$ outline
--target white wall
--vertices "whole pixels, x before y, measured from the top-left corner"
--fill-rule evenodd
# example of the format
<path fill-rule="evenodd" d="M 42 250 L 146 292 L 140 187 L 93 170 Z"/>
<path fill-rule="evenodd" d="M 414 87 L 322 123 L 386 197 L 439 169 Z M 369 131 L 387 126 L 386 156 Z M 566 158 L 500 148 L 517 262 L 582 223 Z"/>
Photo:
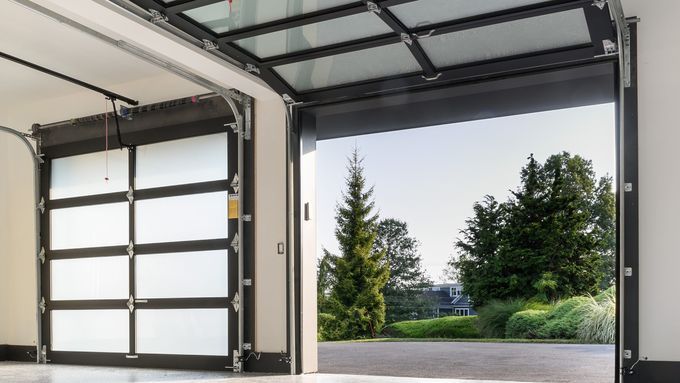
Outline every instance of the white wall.
<path fill-rule="evenodd" d="M 3 218 L 7 216 L 8 200 L 3 197 L 7 195 L 8 183 L 8 177 L 3 176 L 0 172 L 0 345 L 7 344 L 8 334 L 7 327 L 8 311 L 9 307 L 7 303 L 8 295 L 2 292 L 7 292 L 9 288 L 7 268 L 2 261 L 8 257 L 8 252 L 4 245 L 7 244 L 9 231 L 6 228 L 6 220 Z M 7 147 L 7 137 L 0 135 L 0 163 L 6 163 L 8 158 Z"/>
<path fill-rule="evenodd" d="M 678 115 L 680 82 L 680 34 L 677 30 L 680 3 L 676 0 L 622 0 L 626 16 L 637 16 L 641 18 L 638 28 L 639 150 L 639 183 L 640 279 L 640 344 L 639 355 L 655 361 L 680 361 L 680 302 L 678 298 L 680 263 L 680 251 L 677 240 L 680 229 L 680 157 L 679 153 L 680 127 Z"/>

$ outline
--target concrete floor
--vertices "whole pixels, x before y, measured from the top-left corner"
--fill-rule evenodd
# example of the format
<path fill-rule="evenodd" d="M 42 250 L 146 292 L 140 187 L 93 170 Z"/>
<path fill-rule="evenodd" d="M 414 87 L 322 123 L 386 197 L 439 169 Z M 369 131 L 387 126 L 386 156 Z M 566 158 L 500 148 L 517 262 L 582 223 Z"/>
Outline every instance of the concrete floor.
<path fill-rule="evenodd" d="M 163 383 L 167 382 L 180 383 L 239 383 L 243 382 L 254 383 L 445 383 L 510 383 L 512 382 L 448 380 L 415 378 L 402 378 L 370 376 L 316 374 L 299 376 L 279 375 L 258 375 L 212 372 L 179 371 L 167 370 L 127 368 L 108 368 L 59 365 L 38 365 L 30 363 L 0 362 L 0 382 L 5 383 L 151 383 Z"/>
<path fill-rule="evenodd" d="M 614 357 L 614 346 L 606 345 L 478 343 L 470 342 L 343 342 L 334 343 L 319 343 L 319 372 L 324 373 L 332 373 L 433 378 L 481 379 L 528 382 L 577 383 L 613 383 L 615 374 Z"/>

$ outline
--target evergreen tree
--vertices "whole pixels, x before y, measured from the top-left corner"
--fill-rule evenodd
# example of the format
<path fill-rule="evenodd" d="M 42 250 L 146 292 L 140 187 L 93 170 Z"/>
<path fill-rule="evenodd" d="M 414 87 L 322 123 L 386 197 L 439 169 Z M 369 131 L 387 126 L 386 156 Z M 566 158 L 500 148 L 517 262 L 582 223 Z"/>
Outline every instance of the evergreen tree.
<path fill-rule="evenodd" d="M 319 313 L 328 311 L 328 297 L 330 294 L 336 281 L 335 272 L 335 264 L 336 256 L 332 255 L 325 247 L 323 250 L 323 257 L 317 260 L 317 310 Z"/>
<path fill-rule="evenodd" d="M 372 198 L 373 188 L 367 189 L 362 160 L 356 147 L 347 166 L 348 174 L 346 178 L 346 189 L 343 193 L 342 202 L 336 207 L 336 235 L 341 253 L 335 261 L 335 273 L 336 279 L 329 301 L 330 311 L 342 326 L 342 338 L 349 339 L 375 337 L 385 323 L 385 305 L 382 291 L 389 277 L 389 268 L 383 263 L 384 252 L 372 252 L 377 232 L 378 214 L 373 214 L 374 204 Z"/>
<path fill-rule="evenodd" d="M 521 172 L 521 186 L 506 203 L 498 204 L 490 197 L 474 205 L 474 217 L 466 221 L 467 226 L 456 245 L 460 258 L 449 263 L 457 269 L 461 281 L 476 304 L 482 304 L 492 299 L 521 298 L 539 298 L 546 300 L 597 292 L 603 284 L 604 271 L 613 267 L 603 265 L 607 259 L 613 259 L 615 239 L 614 224 L 614 198 L 611 189 L 611 178 L 604 177 L 597 181 L 590 161 L 565 152 L 549 157 L 542 166 L 532 155 Z"/>
<path fill-rule="evenodd" d="M 419 242 L 409 235 L 408 227 L 405 222 L 390 218 L 379 221 L 377 235 L 374 245 L 374 253 L 382 252 L 385 254 L 383 263 L 389 268 L 389 278 L 383 290 L 386 307 L 386 321 L 389 323 L 404 320 L 430 317 L 434 309 L 434 302 L 423 294 L 423 290 L 432 283 L 426 275 L 422 265 L 422 258 L 418 250 Z"/>

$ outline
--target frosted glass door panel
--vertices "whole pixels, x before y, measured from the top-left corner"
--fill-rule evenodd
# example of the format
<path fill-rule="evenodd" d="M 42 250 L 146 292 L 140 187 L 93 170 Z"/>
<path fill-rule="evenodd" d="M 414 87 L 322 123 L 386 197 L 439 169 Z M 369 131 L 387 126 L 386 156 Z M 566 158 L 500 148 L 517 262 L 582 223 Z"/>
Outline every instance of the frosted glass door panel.
<path fill-rule="evenodd" d="M 128 218 L 129 202 L 120 202 L 122 203 L 104 204 L 51 210 L 50 214 L 51 244 L 51 250 L 63 249 L 96 247 L 122 245 L 128 245 L 129 228 L 129 222 Z"/>
<path fill-rule="evenodd" d="M 135 183 L 137 189 L 142 189 L 165 186 L 227 179 L 227 133 L 222 133 L 151 144 L 137 147 Z"/>
<path fill-rule="evenodd" d="M 227 250 L 222 250 L 209 251 L 143 255 L 135 256 L 136 268 L 136 292 L 138 298 L 186 298 L 209 297 L 228 297 L 227 282 Z"/>
<path fill-rule="evenodd" d="M 169 242 L 192 240 L 217 239 L 227 237 L 227 192 L 216 192 L 164 198 L 135 201 L 136 229 L 136 237 L 137 243 L 146 243 Z"/>
<path fill-rule="evenodd" d="M 210 355 L 218 356 L 224 356 L 228 355 L 227 323 L 228 309 L 193 309 L 143 310 L 139 309 L 137 313 L 136 322 L 136 343 L 138 352 L 144 354 Z"/>
<path fill-rule="evenodd" d="M 128 150 L 110 150 L 108 154 L 108 182 L 105 178 L 107 174 L 106 152 L 98 152 L 55 159 L 51 161 L 50 198 L 57 199 L 82 196 L 124 191 L 128 191 Z"/>
<path fill-rule="evenodd" d="M 118 257 L 105 257 L 59 260 L 51 261 L 51 300 L 80 300 L 103 299 L 127 299 L 129 295 L 129 259 L 127 255 Z"/>
<path fill-rule="evenodd" d="M 56 310 L 51 312 L 52 320 L 52 351 L 105 352 L 127 353 L 129 349 L 129 310 Z"/>

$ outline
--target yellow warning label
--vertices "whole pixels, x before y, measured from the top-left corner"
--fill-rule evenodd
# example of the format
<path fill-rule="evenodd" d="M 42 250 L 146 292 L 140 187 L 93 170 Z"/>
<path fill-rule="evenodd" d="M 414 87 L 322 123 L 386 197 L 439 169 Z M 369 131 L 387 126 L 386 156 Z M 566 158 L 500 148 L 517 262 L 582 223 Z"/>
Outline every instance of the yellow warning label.
<path fill-rule="evenodd" d="M 238 194 L 229 194 L 228 199 L 228 219 L 238 219 Z"/>

